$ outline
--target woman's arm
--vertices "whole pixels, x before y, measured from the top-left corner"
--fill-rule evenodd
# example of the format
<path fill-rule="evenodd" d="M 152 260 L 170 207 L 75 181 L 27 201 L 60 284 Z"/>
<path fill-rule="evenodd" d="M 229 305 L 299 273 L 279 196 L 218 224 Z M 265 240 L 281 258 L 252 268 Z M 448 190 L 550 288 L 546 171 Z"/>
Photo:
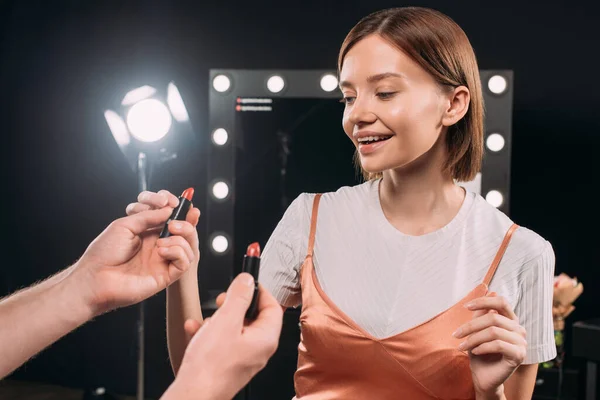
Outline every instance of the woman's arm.
<path fill-rule="evenodd" d="M 530 364 L 528 365 L 521 365 L 505 383 L 504 388 L 506 399 L 511 400 L 530 400 L 532 397 L 536 380 L 538 368 L 538 364 Z"/>
<path fill-rule="evenodd" d="M 199 287 L 196 267 L 187 271 L 179 280 L 167 288 L 167 344 L 171 365 L 174 373 L 176 376 L 180 367 L 189 339 L 184 329 L 184 324 L 187 319 L 193 319 L 197 321 L 201 324 L 203 320 L 201 309 L 199 293 Z"/>

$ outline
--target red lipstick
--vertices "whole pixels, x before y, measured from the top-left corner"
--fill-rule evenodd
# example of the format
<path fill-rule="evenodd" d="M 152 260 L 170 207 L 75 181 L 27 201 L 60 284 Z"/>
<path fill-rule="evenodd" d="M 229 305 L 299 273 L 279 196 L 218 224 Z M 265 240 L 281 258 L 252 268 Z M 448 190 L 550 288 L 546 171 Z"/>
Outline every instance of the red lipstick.
<path fill-rule="evenodd" d="M 161 238 L 165 238 L 171 236 L 171 234 L 168 229 L 168 225 L 171 221 L 176 220 L 184 221 L 190 208 L 194 192 L 194 188 L 188 188 L 183 192 L 179 198 L 179 202 L 178 206 L 174 209 L 171 215 L 165 224 L 159 236 Z"/>
<path fill-rule="evenodd" d="M 250 274 L 254 277 L 255 286 L 252 301 L 246 313 L 246 318 L 250 320 L 255 320 L 258 312 L 258 294 L 259 290 L 258 281 L 260 265 L 260 246 L 256 241 L 248 246 L 246 254 L 243 260 L 242 272 L 246 272 Z"/>
<path fill-rule="evenodd" d="M 194 194 L 194 189 L 190 187 L 183 192 L 180 197 L 184 198 L 191 202 Z"/>

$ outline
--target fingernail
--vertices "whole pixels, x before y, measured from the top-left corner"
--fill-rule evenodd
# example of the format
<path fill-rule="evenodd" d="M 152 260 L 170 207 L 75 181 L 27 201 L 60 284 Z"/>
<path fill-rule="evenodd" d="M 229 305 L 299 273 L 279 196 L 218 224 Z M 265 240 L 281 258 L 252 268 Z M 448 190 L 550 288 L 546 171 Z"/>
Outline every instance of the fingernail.
<path fill-rule="evenodd" d="M 254 286 L 254 279 L 252 275 L 248 274 L 244 274 L 242 277 L 242 283 L 243 283 L 248 286 Z"/>
<path fill-rule="evenodd" d="M 469 309 L 473 308 L 474 304 L 473 302 L 470 302 L 464 305 L 464 307 L 468 309 Z"/>
<path fill-rule="evenodd" d="M 182 228 L 182 224 L 179 222 L 173 222 L 173 228 L 176 230 L 180 230 Z"/>
<path fill-rule="evenodd" d="M 161 205 L 164 206 L 168 205 L 168 201 L 169 201 L 167 197 L 163 195 L 161 195 Z"/>
<path fill-rule="evenodd" d="M 140 195 L 140 201 L 146 201 L 148 199 L 149 195 L 149 193 L 145 192 Z"/>
<path fill-rule="evenodd" d="M 466 346 L 466 342 L 462 342 L 462 344 L 461 342 L 458 348 L 460 349 L 458 350 L 464 350 Z"/>
<path fill-rule="evenodd" d="M 462 331 L 462 330 L 463 329 L 459 328 L 451 335 L 454 337 L 459 337 L 461 335 Z"/>

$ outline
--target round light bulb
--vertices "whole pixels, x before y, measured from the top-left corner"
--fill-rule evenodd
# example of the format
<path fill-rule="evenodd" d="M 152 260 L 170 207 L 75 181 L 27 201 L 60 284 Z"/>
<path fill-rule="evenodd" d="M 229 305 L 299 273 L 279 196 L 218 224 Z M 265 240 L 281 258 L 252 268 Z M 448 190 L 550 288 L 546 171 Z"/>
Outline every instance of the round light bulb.
<path fill-rule="evenodd" d="M 155 99 L 145 99 L 133 105 L 130 109 L 127 115 L 127 125 L 132 136 L 144 142 L 154 142 L 161 139 L 168 133 L 172 123 L 172 117 L 167 107 L 161 102 Z"/>
<path fill-rule="evenodd" d="M 222 93 L 222 92 L 226 92 L 231 86 L 231 80 L 225 75 L 217 75 L 213 80 L 213 86 L 215 90 Z"/>
<path fill-rule="evenodd" d="M 223 235 L 217 235 L 212 238 L 211 245 L 213 250 L 218 253 L 224 253 L 228 248 L 229 243 L 228 242 L 227 238 Z"/>
<path fill-rule="evenodd" d="M 229 192 L 229 187 L 226 182 L 221 181 L 217 181 L 212 187 L 212 192 L 214 197 L 220 200 L 224 199 L 228 196 Z"/>
<path fill-rule="evenodd" d="M 227 143 L 228 139 L 228 134 L 226 130 L 222 128 L 219 128 L 214 131 L 212 135 L 212 139 L 213 143 L 219 146 L 225 145 Z"/>
<path fill-rule="evenodd" d="M 494 152 L 497 152 L 503 149 L 505 145 L 505 141 L 504 137 L 500 134 L 496 133 L 494 133 L 489 135 L 486 141 L 486 145 L 488 149 Z"/>
<path fill-rule="evenodd" d="M 327 74 L 322 77 L 320 83 L 321 88 L 326 92 L 330 92 L 336 89 L 338 85 L 338 81 L 337 77 L 331 74 Z"/>
<path fill-rule="evenodd" d="M 491 92 L 495 94 L 500 94 L 504 92 L 506 90 L 507 86 L 507 82 L 505 78 L 503 76 L 499 75 L 493 75 L 488 81 L 488 87 Z"/>
<path fill-rule="evenodd" d="M 487 193 L 485 198 L 487 202 L 497 208 L 501 206 L 503 203 L 503 196 L 499 191 L 495 190 L 492 190 Z"/>
<path fill-rule="evenodd" d="M 267 82 L 267 89 L 273 93 L 278 93 L 282 91 L 285 86 L 285 82 L 281 76 L 279 76 L 275 75 L 275 76 L 270 77 Z"/>

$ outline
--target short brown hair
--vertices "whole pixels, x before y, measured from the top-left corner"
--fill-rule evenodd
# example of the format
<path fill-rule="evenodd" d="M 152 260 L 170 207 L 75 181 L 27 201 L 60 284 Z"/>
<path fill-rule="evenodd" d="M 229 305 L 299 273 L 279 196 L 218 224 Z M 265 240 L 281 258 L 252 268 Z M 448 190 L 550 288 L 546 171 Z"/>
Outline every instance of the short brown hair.
<path fill-rule="evenodd" d="M 441 87 L 452 88 L 465 85 L 470 91 L 470 101 L 468 111 L 462 119 L 448 129 L 446 141 L 449 154 L 445 167 L 457 181 L 471 181 L 480 170 L 483 156 L 483 127 L 484 109 L 478 65 L 473 49 L 464 31 L 449 17 L 432 9 L 417 7 L 402 7 L 383 10 L 370 14 L 358 22 L 347 35 L 341 47 L 338 60 L 338 74 L 342 67 L 344 59 L 351 48 L 361 40 L 370 35 L 377 34 L 405 52 L 434 78 Z M 370 174 L 363 170 L 363 176 L 367 179 L 379 178 L 382 174 Z M 354 159 L 359 162 L 358 157 Z"/>

